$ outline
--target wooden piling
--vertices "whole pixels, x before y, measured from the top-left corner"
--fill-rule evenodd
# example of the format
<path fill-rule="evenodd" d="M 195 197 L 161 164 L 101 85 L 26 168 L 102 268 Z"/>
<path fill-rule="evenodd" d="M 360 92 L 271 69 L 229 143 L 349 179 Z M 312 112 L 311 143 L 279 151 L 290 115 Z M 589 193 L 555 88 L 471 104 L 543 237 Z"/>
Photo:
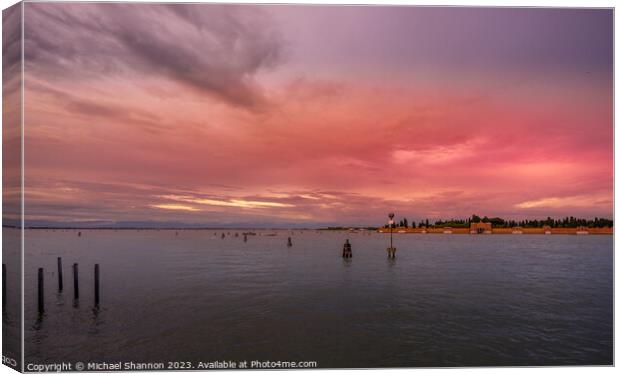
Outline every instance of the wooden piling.
<path fill-rule="evenodd" d="M 291 237 L 288 237 L 287 246 L 290 247 L 293 245 L 292 242 L 292 241 Z"/>
<path fill-rule="evenodd" d="M 79 264 L 75 263 L 73 265 L 73 281 L 74 295 L 74 299 L 79 299 L 79 293 L 78 274 L 78 265 Z"/>
<path fill-rule="evenodd" d="M 62 261 L 61 257 L 59 257 L 57 258 L 58 278 L 58 292 L 62 292 L 63 290 L 63 278 L 62 265 Z"/>
<path fill-rule="evenodd" d="M 38 310 L 39 314 L 43 314 L 44 312 L 44 279 L 43 268 L 39 268 L 38 271 Z"/>
<path fill-rule="evenodd" d="M 6 304 L 7 299 L 7 295 L 6 290 L 7 287 L 6 264 L 2 264 L 2 307 L 4 311 L 6 308 L 7 302 Z"/>
<path fill-rule="evenodd" d="M 343 247 L 342 257 L 345 258 L 352 258 L 352 247 L 349 241 L 349 239 L 346 239 L 346 241 Z"/>
<path fill-rule="evenodd" d="M 95 306 L 97 307 L 99 306 L 100 298 L 100 289 L 99 274 L 100 276 L 99 268 L 99 264 L 95 264 L 94 272 L 95 302 Z"/>

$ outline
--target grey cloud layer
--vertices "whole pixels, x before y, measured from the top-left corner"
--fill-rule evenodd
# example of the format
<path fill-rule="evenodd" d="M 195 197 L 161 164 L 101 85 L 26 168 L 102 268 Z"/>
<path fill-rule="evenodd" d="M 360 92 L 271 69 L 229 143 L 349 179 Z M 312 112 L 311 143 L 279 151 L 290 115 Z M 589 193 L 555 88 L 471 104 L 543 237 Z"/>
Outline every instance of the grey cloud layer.
<path fill-rule="evenodd" d="M 20 68 L 21 58 L 21 8 L 19 5 L 15 5 L 2 11 L 3 20 L 2 41 L 2 51 L 3 49 L 2 60 L 4 73 L 3 77 L 13 74 Z"/>
<path fill-rule="evenodd" d="M 265 103 L 265 97 L 255 78 L 260 71 L 274 67 L 282 61 L 282 38 L 268 18 L 258 7 L 242 6 L 174 4 L 164 5 L 126 4 L 79 4 L 29 3 L 26 10 L 25 50 L 28 72 L 47 79 L 86 78 L 105 78 L 118 75 L 137 77 L 148 75 L 161 76 L 201 93 L 210 95 L 233 105 L 256 109 Z"/>

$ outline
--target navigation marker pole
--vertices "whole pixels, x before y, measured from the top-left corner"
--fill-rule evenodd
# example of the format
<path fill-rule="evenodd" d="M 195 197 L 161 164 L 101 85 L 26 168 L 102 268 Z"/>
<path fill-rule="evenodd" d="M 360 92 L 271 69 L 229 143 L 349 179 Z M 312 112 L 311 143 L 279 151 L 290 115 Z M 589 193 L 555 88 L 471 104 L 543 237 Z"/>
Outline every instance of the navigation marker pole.
<path fill-rule="evenodd" d="M 393 259 L 395 259 L 395 255 L 396 249 L 393 245 L 393 228 L 394 222 L 393 218 L 395 217 L 394 213 L 389 213 L 388 218 L 389 216 L 388 226 L 389 224 L 390 232 L 390 246 L 387 250 L 388 254 L 388 258 Z"/>

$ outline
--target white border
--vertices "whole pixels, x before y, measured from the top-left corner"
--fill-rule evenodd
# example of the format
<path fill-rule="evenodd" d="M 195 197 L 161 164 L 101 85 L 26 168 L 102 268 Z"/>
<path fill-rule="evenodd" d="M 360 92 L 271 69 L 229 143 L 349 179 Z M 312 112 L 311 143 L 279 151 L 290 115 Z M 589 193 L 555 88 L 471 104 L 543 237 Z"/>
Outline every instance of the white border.
<path fill-rule="evenodd" d="M 445 0 L 441 1 L 433 0 L 420 1 L 412 0 L 391 0 L 387 1 L 371 0 L 341 0 L 283 1 L 269 0 L 265 1 L 255 0 L 234 1 L 224 0 L 220 1 L 204 1 L 204 3 L 252 3 L 291 4 L 356 4 L 399 5 L 457 6 L 514 7 L 530 6 L 535 7 L 574 7 L 615 8 L 615 1 L 593 0 L 588 1 L 566 0 L 541 0 L 537 1 L 527 0 L 516 1 L 512 0 L 497 1 L 489 0 Z M 388 369 L 372 370 L 373 372 L 386 373 L 393 370 L 406 371 L 414 371 L 423 374 L 435 372 L 439 370 L 458 370 L 459 373 L 472 374 L 482 371 L 489 373 L 519 373 L 525 371 L 530 372 L 559 373 L 604 372 L 610 372 L 616 368 L 610 367 L 572 367 L 534 368 L 483 368 L 461 369 Z M 618 104 L 614 94 L 614 175 L 615 177 L 618 158 L 615 149 L 618 139 L 615 130 L 615 110 Z M 617 280 L 615 276 L 615 271 L 618 267 L 618 258 L 614 253 L 614 318 L 617 313 L 615 293 L 617 289 Z M 618 32 L 615 26 L 615 13 L 614 15 L 614 73 L 617 67 L 616 44 L 618 37 Z M 619 329 L 614 319 L 614 359 L 618 357 L 618 347 L 615 343 L 615 339 L 618 335 Z M 1 9 L 4 9 L 16 3 L 16 0 L 0 0 Z M 0 364 L 0 374 L 15 373 L 10 368 Z M 614 214 L 617 210 L 619 202 L 616 198 L 615 181 L 614 177 Z M 23 42 L 22 45 L 22 104 L 24 99 L 23 80 Z M 23 104 L 22 107 L 22 148 L 23 150 L 24 129 L 23 125 L 24 117 Z M 22 153 L 22 194 L 24 185 L 23 152 Z M 614 235 L 614 247 L 618 248 L 619 241 L 618 236 Z M 328 370 L 334 373 L 343 373 L 345 370 Z M 22 198 L 22 226 L 23 224 L 24 202 Z M 157 1 L 135 0 L 135 2 L 155 2 Z M 169 0 L 165 2 L 186 2 L 188 1 Z M 260 372 L 275 373 L 280 372 L 267 370 Z M 22 278 L 22 304 L 24 287 Z M 327 371 L 314 369 L 313 372 L 322 372 Z M 615 75 L 614 75 L 614 93 L 616 88 Z M 22 272 L 23 274 L 23 251 L 22 247 Z M 22 364 L 23 362 L 23 338 L 22 340 Z M 24 320 L 22 315 L 22 329 L 24 326 Z M 0 151 L 0 165 L 2 160 L 2 156 Z M 3 210 L 0 205 L 0 216 Z M 22 246 L 24 238 L 22 230 Z M 23 21 L 22 23 L 22 36 L 23 34 Z M 2 177 L 0 173 L 0 186 Z M 22 18 L 24 13 L 22 8 Z"/>

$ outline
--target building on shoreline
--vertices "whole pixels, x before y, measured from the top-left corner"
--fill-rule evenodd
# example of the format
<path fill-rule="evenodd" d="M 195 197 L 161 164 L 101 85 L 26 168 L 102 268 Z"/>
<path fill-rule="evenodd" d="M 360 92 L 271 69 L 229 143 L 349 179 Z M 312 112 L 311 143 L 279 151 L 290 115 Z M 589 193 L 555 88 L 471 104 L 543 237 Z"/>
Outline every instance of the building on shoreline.
<path fill-rule="evenodd" d="M 491 234 L 492 232 L 492 224 L 490 223 L 484 222 L 480 221 L 482 222 L 472 222 L 470 225 L 470 233 L 473 234 Z"/>

